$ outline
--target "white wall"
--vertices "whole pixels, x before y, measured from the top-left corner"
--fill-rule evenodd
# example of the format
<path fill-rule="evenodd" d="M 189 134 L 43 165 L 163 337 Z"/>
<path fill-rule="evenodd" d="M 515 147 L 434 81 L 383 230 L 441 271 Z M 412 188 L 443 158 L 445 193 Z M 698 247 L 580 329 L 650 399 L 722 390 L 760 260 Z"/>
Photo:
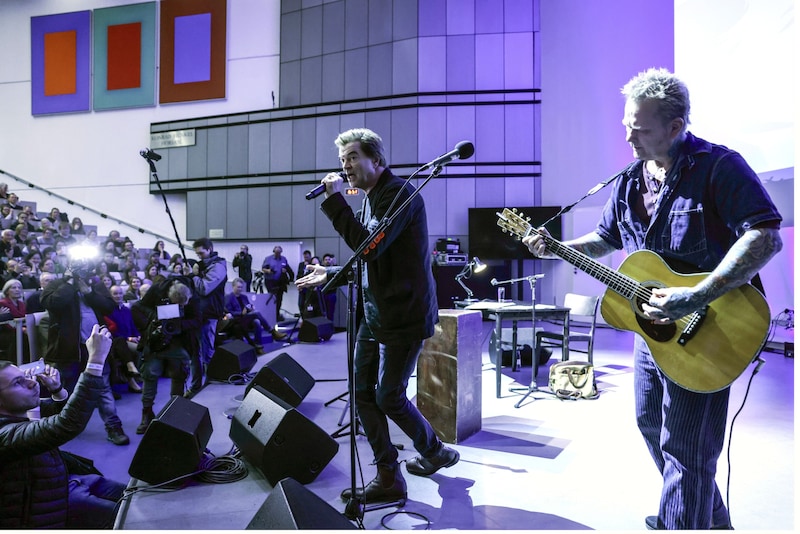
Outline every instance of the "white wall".
<path fill-rule="evenodd" d="M 88 9 L 135 4 L 136 0 L 84 0 L 69 2 L 61 0 L 1 0 L 0 5 L 0 157 L 0 169 L 78 202 L 174 240 L 174 234 L 161 197 L 149 194 L 149 168 L 138 152 L 149 145 L 150 124 L 154 122 L 272 108 L 272 91 L 278 101 L 280 0 L 228 0 L 228 27 L 227 98 L 219 101 L 173 104 L 148 108 L 69 114 L 34 118 L 31 114 L 30 17 Z M 182 195 L 169 195 L 168 201 L 183 241 L 186 232 L 185 201 Z M 109 223 L 107 228 L 99 228 L 101 236 L 119 225 Z M 91 219 L 74 209 L 67 209 L 68 213 Z M 24 190 L 17 189 L 22 199 L 31 198 Z M 0 181 L 7 181 L 13 190 L 14 183 L 1 174 Z M 259 32 L 241 30 L 258 26 Z M 156 239 L 146 237 L 147 246 Z"/>

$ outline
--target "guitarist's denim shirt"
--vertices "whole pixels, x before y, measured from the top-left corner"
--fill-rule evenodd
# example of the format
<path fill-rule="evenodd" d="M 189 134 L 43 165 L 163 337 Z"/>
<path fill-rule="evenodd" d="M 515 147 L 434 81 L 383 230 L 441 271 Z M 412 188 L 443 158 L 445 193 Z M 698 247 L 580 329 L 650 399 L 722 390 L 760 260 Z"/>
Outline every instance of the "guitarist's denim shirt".
<path fill-rule="evenodd" d="M 715 145 L 687 133 L 679 154 L 662 187 L 649 225 L 638 216 L 633 208 L 638 200 L 644 161 L 638 160 L 628 165 L 614 182 L 612 193 L 604 208 L 596 232 L 616 248 L 631 253 L 638 250 L 645 249 L 658 253 L 676 270 L 685 272 L 689 270 L 710 271 L 716 267 L 739 236 L 752 227 L 766 223 L 778 227 L 781 217 L 759 179 L 740 154 L 720 145 Z"/>

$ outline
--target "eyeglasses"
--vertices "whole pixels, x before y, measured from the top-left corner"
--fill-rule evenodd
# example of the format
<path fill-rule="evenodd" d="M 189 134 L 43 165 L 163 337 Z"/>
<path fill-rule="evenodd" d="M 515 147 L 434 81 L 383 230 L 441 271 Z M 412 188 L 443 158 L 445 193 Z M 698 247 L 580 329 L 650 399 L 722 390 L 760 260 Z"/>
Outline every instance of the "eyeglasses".
<path fill-rule="evenodd" d="M 11 381 L 7 386 L 0 388 L 0 392 L 14 387 L 28 387 L 28 384 L 32 382 L 35 383 L 37 382 L 35 378 L 28 378 L 22 375 L 20 375 Z"/>

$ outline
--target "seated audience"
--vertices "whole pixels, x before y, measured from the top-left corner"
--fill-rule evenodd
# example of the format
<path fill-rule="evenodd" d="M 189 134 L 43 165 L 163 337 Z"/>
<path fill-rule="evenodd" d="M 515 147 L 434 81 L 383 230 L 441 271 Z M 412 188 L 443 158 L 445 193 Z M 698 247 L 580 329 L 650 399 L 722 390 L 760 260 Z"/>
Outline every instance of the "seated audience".
<path fill-rule="evenodd" d="M 137 276 L 131 276 L 127 277 L 128 288 L 123 297 L 124 302 L 136 301 L 141 299 L 142 280 Z"/>
<path fill-rule="evenodd" d="M 19 197 L 14 193 L 9 193 L 6 204 L 10 207 L 12 211 L 18 212 L 23 210 L 23 206 L 19 205 Z M 16 219 L 16 212 L 13 217 Z"/>
<path fill-rule="evenodd" d="M 62 222 L 57 225 L 58 230 L 58 234 L 56 237 L 57 244 L 59 241 L 69 245 L 76 243 L 78 241 L 71 234 L 71 228 L 69 222 Z"/>
<path fill-rule="evenodd" d="M 3 204 L 0 208 L 0 229 L 4 229 L 3 230 L 11 228 L 16 222 L 16 217 L 10 206 L 7 204 Z"/>
<path fill-rule="evenodd" d="M 39 243 L 41 247 L 51 247 L 55 246 L 55 241 L 53 229 L 48 227 L 49 228 L 41 228 L 41 235 L 37 238 Z M 43 219 L 42 223 L 48 220 L 47 219 Z"/>
<path fill-rule="evenodd" d="M 113 338 L 112 346 L 109 358 L 113 358 L 112 365 L 112 375 L 119 383 L 128 382 L 128 391 L 141 394 L 142 390 L 138 382 L 142 378 L 136 366 L 140 356 L 137 351 L 137 346 L 140 340 L 140 335 L 134 323 L 130 308 L 125 305 L 123 300 L 124 288 L 113 284 L 110 289 L 110 294 L 115 303 L 114 311 L 104 317 Z M 118 376 L 120 372 L 124 374 L 125 380 Z"/>
<path fill-rule="evenodd" d="M 26 228 L 28 232 L 37 232 L 37 226 L 31 223 L 29 215 L 26 211 L 20 211 L 17 216 L 16 226 L 22 225 Z"/>
<path fill-rule="evenodd" d="M 152 250 L 154 254 L 158 254 L 158 260 L 170 260 L 171 258 L 169 254 L 165 250 L 165 244 L 163 240 L 158 240 Z"/>
<path fill-rule="evenodd" d="M 55 273 L 46 272 L 42 272 L 39 278 L 40 289 L 30 294 L 26 300 L 26 313 L 32 313 L 43 312 L 45 310 L 41 303 L 41 297 L 42 291 L 50 281 L 56 279 Z"/>
<path fill-rule="evenodd" d="M 258 354 L 264 354 L 262 342 L 264 328 L 271 329 L 267 321 L 256 311 L 244 292 L 245 286 L 244 280 L 238 277 L 232 281 L 232 292 L 227 294 L 224 301 L 225 314 L 217 329 L 233 338 L 242 339 L 255 348 Z M 279 339 L 286 335 L 273 332 L 273 337 Z"/>
<path fill-rule="evenodd" d="M 84 229 L 82 220 L 77 217 L 73 217 L 71 224 L 71 235 L 85 235 L 85 231 Z"/>
<path fill-rule="evenodd" d="M 46 219 L 52 224 L 53 228 L 57 228 L 61 222 L 68 222 L 68 218 L 66 214 L 62 214 L 58 208 L 53 207 L 50 212 Z"/>
<path fill-rule="evenodd" d="M 0 310 L 7 309 L 15 319 L 24 319 L 26 314 L 26 305 L 23 299 L 23 288 L 20 281 L 11 279 L 5 283 L 2 290 L 3 296 L 0 300 Z M 0 325 L 0 351 L 10 360 L 16 360 L 16 352 L 17 348 L 16 339 L 16 324 L 8 324 Z M 26 331 L 23 325 L 23 361 L 30 361 L 30 354 Z"/>
<path fill-rule="evenodd" d="M 111 345 L 111 335 L 95 324 L 87 341 L 88 363 L 71 396 L 62 387 L 59 371 L 48 365 L 42 374 L 32 377 L 7 361 L 0 362 L 0 477 L 2 481 L 0 529 L 81 529 L 112 528 L 118 503 L 127 485 L 106 479 L 97 471 L 79 471 L 67 461 L 59 449 L 84 430 L 104 389 L 102 370 Z M 41 406 L 42 415 L 58 411 L 56 415 L 45 416 L 38 420 L 29 420 L 27 412 Z M 52 398 L 40 400 L 40 390 Z M 59 404 L 58 409 L 49 409 L 52 403 Z"/>

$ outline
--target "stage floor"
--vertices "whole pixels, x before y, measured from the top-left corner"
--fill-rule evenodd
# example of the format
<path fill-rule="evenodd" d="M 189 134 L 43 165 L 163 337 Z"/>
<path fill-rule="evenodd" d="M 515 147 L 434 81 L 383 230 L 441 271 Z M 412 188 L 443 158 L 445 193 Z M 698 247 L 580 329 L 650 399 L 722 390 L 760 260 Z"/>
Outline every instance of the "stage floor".
<path fill-rule="evenodd" d="M 363 518 L 363 528 L 412 530 L 429 529 L 490 530 L 644 530 L 644 518 L 657 512 L 661 482 L 634 422 L 631 359 L 632 334 L 602 328 L 598 331 L 594 357 L 600 398 L 592 401 L 564 401 L 537 393 L 515 409 L 521 395 L 509 389 L 530 384 L 531 368 L 503 369 L 501 398 L 495 398 L 495 366 L 489 361 L 488 344 L 493 323 L 483 321 L 482 430 L 463 442 L 452 446 L 460 452 L 461 462 L 428 478 L 410 475 L 401 467 L 408 485 L 408 501 L 403 508 L 368 511 Z M 794 530 L 794 360 L 773 352 L 764 352 L 765 365 L 752 382 L 746 404 L 736 420 L 730 452 L 730 502 L 733 527 L 737 529 Z M 121 527 L 140 529 L 244 529 L 272 488 L 262 479 L 254 484 L 211 485 L 205 491 L 215 494 L 215 507 L 199 506 L 193 496 L 196 487 L 151 496 L 137 506 L 158 508 L 158 514 L 140 513 Z M 339 400 L 325 404 L 346 391 L 346 334 L 337 332 L 327 343 L 280 345 L 258 359 L 253 371 L 285 352 L 315 378 L 315 386 L 296 409 L 329 434 L 336 432 L 346 402 Z M 94 459 L 98 468 L 108 477 L 128 482 L 128 467 L 142 437 L 134 434 L 141 415 L 140 396 L 123 390 L 117 408 L 132 444 L 118 448 L 107 441 L 102 422 L 95 412 L 85 433 L 62 448 Z M 207 388 L 192 400 L 209 408 L 215 426 L 207 448 L 216 455 L 226 454 L 233 444 L 229 437 L 230 422 L 224 415 L 235 409 L 245 386 L 225 384 Z M 337 510 L 345 511 L 338 494 L 350 484 L 351 458 L 348 435 L 337 439 L 339 451 L 307 489 Z M 729 420 L 740 409 L 752 371 L 752 366 L 733 384 Z M 361 435 L 356 441 L 363 476 L 368 482 L 376 474 L 368 442 Z M 394 442 L 402 445 L 401 461 L 417 456 L 408 438 L 392 425 Z M 727 446 L 718 465 L 717 482 L 725 498 L 728 471 Z M 169 388 L 167 379 L 161 379 L 155 412 L 167 403 Z M 545 366 L 539 371 L 539 385 L 545 388 L 548 374 Z M 411 398 L 416 394 L 416 379 L 408 385 Z"/>

